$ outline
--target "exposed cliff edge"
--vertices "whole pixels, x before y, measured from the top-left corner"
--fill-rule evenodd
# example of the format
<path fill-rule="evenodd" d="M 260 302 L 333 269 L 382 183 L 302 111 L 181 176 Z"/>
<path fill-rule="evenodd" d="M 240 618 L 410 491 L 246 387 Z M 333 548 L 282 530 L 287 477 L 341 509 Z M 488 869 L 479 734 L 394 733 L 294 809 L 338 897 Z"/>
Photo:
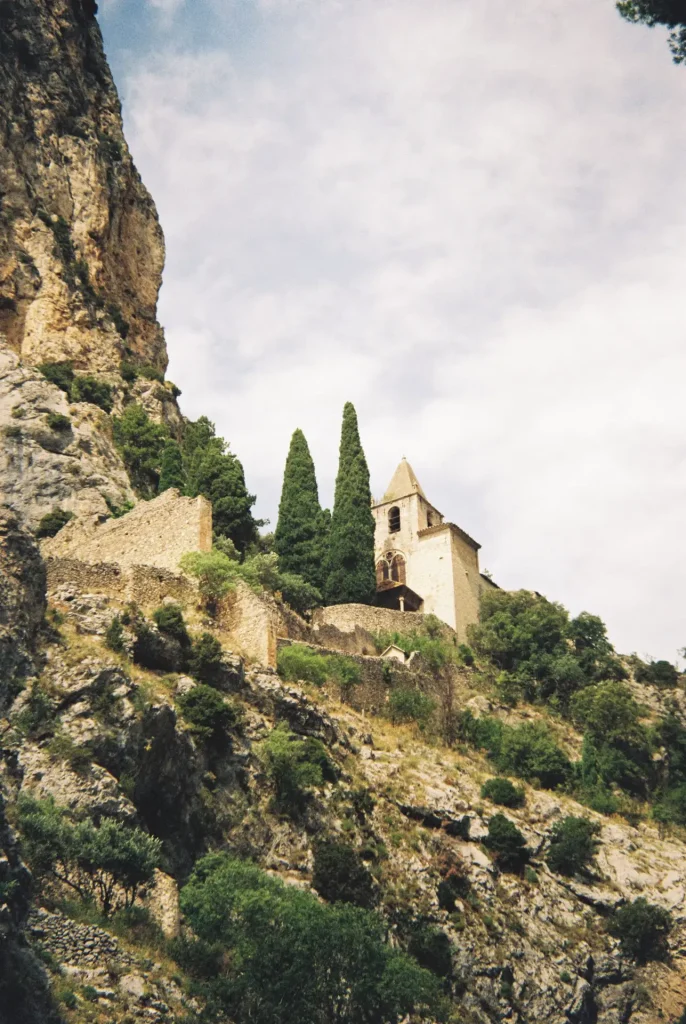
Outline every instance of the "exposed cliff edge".
<path fill-rule="evenodd" d="M 0 4 L 0 118 L 4 134 L 0 151 L 0 331 L 27 363 L 70 359 L 81 370 L 117 372 L 126 346 L 143 362 L 164 371 L 167 360 L 162 331 L 155 316 L 164 260 L 164 242 L 155 207 L 134 166 L 123 134 L 120 103 L 103 51 L 101 35 L 94 13 L 96 5 L 88 0 L 6 0 Z"/>

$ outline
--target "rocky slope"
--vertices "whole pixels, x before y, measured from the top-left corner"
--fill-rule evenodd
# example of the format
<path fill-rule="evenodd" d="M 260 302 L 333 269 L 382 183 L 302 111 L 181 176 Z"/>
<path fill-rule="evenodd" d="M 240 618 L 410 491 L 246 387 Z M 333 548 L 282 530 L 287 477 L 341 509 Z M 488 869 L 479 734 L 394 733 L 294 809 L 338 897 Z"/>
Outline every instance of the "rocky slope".
<path fill-rule="evenodd" d="M 482 844 L 489 819 L 498 809 L 480 796 L 481 783 L 493 773 L 486 760 L 473 749 L 456 750 L 426 739 L 416 727 L 394 726 L 382 717 L 367 717 L 338 702 L 338 692 L 284 684 L 273 671 L 252 667 L 225 651 L 219 684 L 230 706 L 241 710 L 219 744 L 202 738 L 186 722 L 178 700 L 197 684 L 186 676 L 145 670 L 105 648 L 104 635 L 113 615 L 126 609 L 108 598 L 63 590 L 52 596 L 52 618 L 60 623 L 59 634 L 44 637 L 38 685 L 51 707 L 29 725 L 25 714 L 33 687 L 16 697 L 3 729 L 3 785 L 11 803 L 22 794 L 52 798 L 78 813 L 111 817 L 144 827 L 163 841 L 164 869 L 182 885 L 195 859 L 208 849 L 225 849 L 252 859 L 294 886 L 311 887 L 315 845 L 322 836 L 337 836 L 367 854 L 382 913 L 401 942 L 404 921 L 420 918 L 442 929 L 452 943 L 452 990 L 458 1020 L 478 1024 L 494 1021 L 619 1024 L 677 1020 L 686 1002 L 686 851 L 680 831 L 594 814 L 571 798 L 526 786 L 526 805 L 505 812 L 524 834 L 533 856 L 524 874 L 501 873 Z M 52 989 L 60 993 L 65 970 L 76 1002 L 69 1021 L 85 1021 L 90 989 L 96 989 L 104 1020 L 120 1022 L 133 1010 L 149 1019 L 183 1020 L 194 1008 L 183 993 L 183 975 L 159 946 L 151 951 L 134 936 L 120 933 L 106 959 L 93 961 L 93 949 L 109 943 L 107 928 L 92 935 L 63 916 L 49 888 L 41 894 L 48 911 L 32 921 L 31 942 L 52 954 Z M 258 746 L 281 721 L 301 736 L 321 740 L 335 766 L 336 778 L 314 791 L 301 814 L 278 814 Z M 605 925 L 611 910 L 639 896 L 670 911 L 674 921 L 668 961 L 640 966 L 625 956 Z M 568 878 L 553 873 L 544 861 L 552 825 L 567 814 L 589 816 L 600 824 L 600 847 L 590 874 Z M 459 687 L 459 705 L 514 718 L 484 694 L 481 676 L 465 671 Z M 439 886 L 449 871 L 461 877 L 461 894 L 450 910 L 439 901 Z M 523 721 L 541 713 L 523 704 L 513 715 Z M 195 631 L 204 623 L 193 608 L 185 609 Z M 567 726 L 568 747 L 580 740 Z"/>

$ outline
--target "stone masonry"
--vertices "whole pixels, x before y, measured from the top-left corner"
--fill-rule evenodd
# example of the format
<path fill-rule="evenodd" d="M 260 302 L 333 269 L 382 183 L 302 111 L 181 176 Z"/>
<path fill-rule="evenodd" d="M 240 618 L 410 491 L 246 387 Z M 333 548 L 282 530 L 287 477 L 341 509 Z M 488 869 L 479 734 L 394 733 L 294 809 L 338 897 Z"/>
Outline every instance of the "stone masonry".
<path fill-rule="evenodd" d="M 98 517 L 73 520 L 54 537 L 43 542 L 41 549 L 45 557 L 71 558 L 88 563 L 115 563 L 121 567 L 141 565 L 151 566 L 177 573 L 181 557 L 187 552 L 212 550 L 212 510 L 210 502 L 201 496 L 196 498 L 181 497 L 176 489 L 169 489 L 153 500 L 139 502 L 132 511 L 120 518 L 102 520 Z"/>

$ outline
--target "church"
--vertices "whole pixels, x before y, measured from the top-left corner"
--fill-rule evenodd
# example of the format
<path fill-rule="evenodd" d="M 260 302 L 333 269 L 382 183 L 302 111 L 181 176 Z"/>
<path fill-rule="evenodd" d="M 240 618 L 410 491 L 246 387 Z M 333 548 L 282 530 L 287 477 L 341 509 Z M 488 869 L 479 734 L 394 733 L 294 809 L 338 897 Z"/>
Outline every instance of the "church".
<path fill-rule="evenodd" d="M 427 499 L 409 463 L 403 458 L 396 470 L 382 500 L 371 505 L 375 521 L 375 556 L 378 606 L 407 611 L 418 611 L 435 615 L 455 630 L 461 642 L 466 642 L 468 625 L 478 622 L 480 597 L 485 590 L 498 588 L 479 568 L 479 544 L 462 529 L 446 519 Z"/>

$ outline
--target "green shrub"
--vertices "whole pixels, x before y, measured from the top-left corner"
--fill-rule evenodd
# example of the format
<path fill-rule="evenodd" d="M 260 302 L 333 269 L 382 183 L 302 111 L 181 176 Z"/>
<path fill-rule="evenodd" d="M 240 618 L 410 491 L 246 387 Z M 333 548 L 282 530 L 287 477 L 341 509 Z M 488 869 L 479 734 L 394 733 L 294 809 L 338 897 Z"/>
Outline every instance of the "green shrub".
<path fill-rule="evenodd" d="M 35 532 L 36 537 L 40 539 L 54 536 L 74 517 L 73 513 L 57 508 L 42 517 Z"/>
<path fill-rule="evenodd" d="M 3 427 L 3 434 L 6 438 L 11 439 L 17 439 L 21 438 L 22 434 L 22 430 L 20 426 L 14 424 L 10 424 Z"/>
<path fill-rule="evenodd" d="M 295 611 L 301 615 L 322 604 L 322 595 L 319 589 L 295 573 L 279 571 L 278 588 L 281 593 L 284 601 Z"/>
<path fill-rule="evenodd" d="M 417 689 L 398 688 L 390 692 L 388 702 L 388 716 L 394 724 L 406 722 L 416 722 L 421 728 L 425 727 L 434 711 L 436 706 L 432 699 Z"/>
<path fill-rule="evenodd" d="M 130 327 L 129 323 L 125 318 L 120 307 L 114 303 L 109 303 L 106 308 L 111 319 L 122 340 L 126 341 L 129 333 Z"/>
<path fill-rule="evenodd" d="M 670 914 L 662 908 L 647 902 L 642 896 L 625 905 L 614 912 L 610 920 L 608 929 L 611 935 L 619 939 L 623 952 L 640 963 L 665 958 L 668 950 L 667 939 L 672 927 L 672 920 Z"/>
<path fill-rule="evenodd" d="M 49 428 L 57 432 L 67 432 L 71 430 L 71 422 L 70 418 L 61 414 L 53 412 L 50 412 L 47 417 L 47 420 Z"/>
<path fill-rule="evenodd" d="M 459 658 L 459 649 L 450 640 L 443 636 L 443 624 L 434 616 L 426 616 L 424 620 L 425 631 L 415 630 L 405 633 L 381 631 L 374 637 L 378 652 L 385 650 L 388 646 L 393 644 L 401 648 L 407 654 L 417 651 L 431 670 L 436 673 L 448 666 L 457 662 Z"/>
<path fill-rule="evenodd" d="M 663 824 L 677 824 L 682 825 L 686 824 L 686 784 L 682 783 L 663 792 L 653 806 L 652 815 L 655 820 Z"/>
<path fill-rule="evenodd" d="M 499 813 L 489 819 L 488 834 L 483 840 L 484 844 L 494 856 L 495 863 L 501 870 L 517 873 L 521 871 L 529 859 L 530 855 L 525 838 L 516 826 L 503 814 Z"/>
<path fill-rule="evenodd" d="M 135 635 L 133 646 L 133 660 L 135 664 L 154 671 L 172 672 L 181 669 L 184 661 L 184 653 L 181 648 L 167 639 L 162 633 L 151 627 L 149 623 L 141 618 L 135 620 L 132 624 Z"/>
<path fill-rule="evenodd" d="M 132 383 L 138 378 L 138 370 L 136 364 L 129 360 L 122 360 L 119 371 L 122 379 L 128 383 Z"/>
<path fill-rule="evenodd" d="M 312 884 L 317 893 L 330 903 L 338 902 L 350 903 L 361 907 L 371 907 L 376 899 L 372 877 L 360 858 L 359 854 L 348 844 L 335 840 L 324 840 L 317 843 L 314 848 L 314 866 Z"/>
<path fill-rule="evenodd" d="M 121 416 L 113 419 L 113 436 L 115 444 L 123 460 L 132 483 L 142 497 L 151 498 L 157 494 L 162 454 L 168 434 L 167 428 L 152 421 L 140 404 L 132 403 L 125 408 Z"/>
<path fill-rule="evenodd" d="M 75 821 L 67 810 L 56 805 L 52 799 L 42 800 L 23 797 L 19 800 L 17 819 L 25 856 L 37 877 L 55 879 L 75 890 L 82 899 L 95 901 L 105 917 L 120 906 L 132 906 L 143 887 L 151 881 L 160 857 L 161 843 L 138 828 L 132 828 L 110 818 L 102 818 L 97 826 L 91 819 Z"/>
<path fill-rule="evenodd" d="M 487 799 L 498 805 L 513 808 L 523 807 L 525 801 L 525 794 L 523 788 L 519 787 L 515 787 L 509 779 L 496 777 L 488 780 L 481 788 L 481 797 Z"/>
<path fill-rule="evenodd" d="M 68 734 L 58 731 L 50 741 L 47 748 L 52 758 L 65 762 L 77 775 L 88 775 L 91 768 L 91 753 L 89 747 L 77 744 Z"/>
<path fill-rule="evenodd" d="M 277 660 L 277 669 L 280 675 L 284 680 L 293 682 L 302 681 L 310 682 L 318 686 L 324 685 L 328 679 L 327 658 L 319 652 L 304 645 L 293 644 L 279 649 Z"/>
<path fill-rule="evenodd" d="M 182 610 L 178 605 L 172 603 L 163 605 L 155 610 L 153 614 L 153 618 L 159 630 L 169 636 L 177 640 L 183 649 L 191 646 L 191 641 L 186 626 Z"/>
<path fill-rule="evenodd" d="M 631 694 L 622 683 L 612 681 L 590 686 L 577 694 L 571 704 L 571 714 L 576 725 L 584 730 L 584 743 L 582 753 L 581 776 L 585 789 L 608 788 L 614 783 L 630 793 L 645 796 L 653 781 L 654 771 L 650 738 L 647 731 L 640 722 L 641 712 Z"/>
<path fill-rule="evenodd" d="M 36 681 L 31 686 L 28 696 L 21 710 L 13 719 L 14 726 L 24 735 L 35 738 L 49 731 L 54 722 L 55 712 L 53 704 L 48 695 Z"/>
<path fill-rule="evenodd" d="M 209 552 L 191 552 L 184 555 L 179 563 L 182 570 L 198 579 L 200 593 L 212 607 L 223 597 L 235 588 L 238 575 L 238 563 L 219 550 L 213 550 Z"/>
<path fill-rule="evenodd" d="M 329 1021 L 346 1024 L 382 1021 L 393 1024 L 410 1015 L 418 1019 L 445 1020 L 446 1010 L 438 981 L 409 957 L 387 945 L 384 925 L 373 912 L 342 903 L 332 905 L 320 903 L 315 897 L 266 874 L 255 866 L 215 854 L 201 859 L 180 896 L 184 915 L 203 946 L 198 955 L 194 949 L 183 963 L 188 971 L 193 959 L 200 962 L 202 972 L 197 974 L 199 990 L 229 1019 L 250 1020 L 252 1024 L 278 1024 L 285 1021 L 313 1024 Z"/>
<path fill-rule="evenodd" d="M 117 653 L 123 653 L 125 650 L 125 642 L 123 626 L 119 616 L 115 615 L 107 628 L 105 635 L 105 643 L 108 648 Z"/>
<path fill-rule="evenodd" d="M 138 375 L 144 379 L 153 380 L 162 383 L 164 382 L 164 373 L 153 366 L 149 364 L 142 364 L 138 369 Z"/>
<path fill-rule="evenodd" d="M 75 376 L 72 361 L 63 361 L 61 362 L 46 362 L 38 366 L 38 370 L 49 382 L 55 385 L 70 396 L 71 389 Z"/>
<path fill-rule="evenodd" d="M 518 776 L 528 781 L 538 781 L 543 788 L 552 789 L 567 782 L 572 773 L 571 762 L 557 745 L 551 733 L 543 723 L 527 723 L 503 729 L 500 750 L 495 760 L 501 771 Z"/>
<path fill-rule="evenodd" d="M 331 679 L 338 683 L 344 693 L 352 687 L 361 683 L 362 679 L 360 667 L 353 658 L 342 655 L 330 655 L 327 660 L 327 665 L 329 676 Z"/>
<path fill-rule="evenodd" d="M 465 666 L 470 667 L 474 665 L 475 659 L 473 651 L 467 644 L 462 643 L 458 645 L 458 654 L 460 659 Z"/>
<path fill-rule="evenodd" d="M 295 736 L 283 722 L 275 728 L 260 746 L 259 752 L 267 774 L 275 789 L 276 807 L 286 812 L 293 812 L 302 808 L 311 789 L 321 785 L 324 780 L 321 753 L 327 754 L 321 743 L 304 741 Z"/>
<path fill-rule="evenodd" d="M 188 659 L 188 668 L 191 674 L 200 681 L 209 685 L 218 685 L 220 681 L 223 657 L 223 651 L 220 642 L 210 632 L 203 632 L 200 636 L 194 639 Z"/>
<path fill-rule="evenodd" d="M 550 847 L 545 861 L 553 872 L 569 876 L 574 875 L 586 868 L 594 857 L 599 844 L 596 838 L 600 831 L 599 825 L 583 817 L 568 816 L 553 825 L 550 835 Z"/>
<path fill-rule="evenodd" d="M 421 966 L 441 978 L 448 978 L 452 973 L 452 945 L 448 936 L 442 929 L 424 922 L 419 922 L 412 929 L 408 945 L 408 951 L 417 961 Z"/>
<path fill-rule="evenodd" d="M 673 688 L 677 686 L 679 678 L 679 673 L 674 665 L 665 660 L 660 660 L 656 661 L 652 661 L 648 664 L 640 663 L 636 669 L 635 673 L 635 677 L 637 681 L 650 684 L 662 688 Z"/>
<path fill-rule="evenodd" d="M 198 684 L 186 693 L 178 697 L 176 702 L 184 719 L 195 733 L 201 738 L 215 742 L 222 741 L 228 731 L 236 727 L 240 722 L 241 717 L 237 707 L 223 698 L 216 690 L 203 684 Z"/>
<path fill-rule="evenodd" d="M 76 375 L 73 380 L 70 391 L 70 400 L 75 403 L 82 402 L 93 404 L 110 413 L 113 407 L 112 386 L 99 380 L 91 375 Z"/>

